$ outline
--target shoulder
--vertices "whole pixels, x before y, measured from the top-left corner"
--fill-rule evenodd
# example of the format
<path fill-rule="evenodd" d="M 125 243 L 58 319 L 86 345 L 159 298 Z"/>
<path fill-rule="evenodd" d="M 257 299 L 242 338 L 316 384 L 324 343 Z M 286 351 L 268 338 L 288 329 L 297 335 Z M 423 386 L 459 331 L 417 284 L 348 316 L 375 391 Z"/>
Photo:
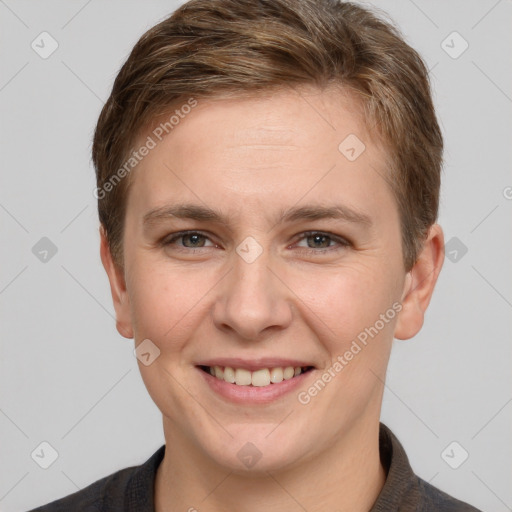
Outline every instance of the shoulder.
<path fill-rule="evenodd" d="M 128 467 L 97 480 L 81 490 L 52 502 L 28 511 L 31 512 L 67 512 L 71 511 L 78 512 L 101 512 L 123 510 L 145 510 L 148 506 L 148 510 L 152 510 L 153 500 L 153 486 L 157 468 L 165 453 L 165 445 L 163 445 L 145 462 L 141 465 Z"/>
<path fill-rule="evenodd" d="M 428 511 L 435 510 L 445 512 L 481 512 L 480 510 L 465 502 L 459 500 L 451 496 L 418 477 L 417 478 L 418 489 L 421 495 L 422 511 Z"/>
<path fill-rule="evenodd" d="M 32 510 L 31 512 L 62 512 L 72 510 L 78 510 L 86 512 L 97 512 L 104 509 L 103 503 L 105 495 L 118 491 L 126 488 L 126 484 L 136 467 L 130 467 L 119 471 L 98 480 L 81 490 L 57 500 Z"/>
<path fill-rule="evenodd" d="M 385 484 L 371 512 L 388 512 L 392 511 L 403 512 L 482 512 L 474 507 L 449 495 L 417 476 L 413 470 L 403 447 L 397 438 L 388 427 L 381 423 L 379 435 L 379 442 L 381 461 L 387 472 Z"/>

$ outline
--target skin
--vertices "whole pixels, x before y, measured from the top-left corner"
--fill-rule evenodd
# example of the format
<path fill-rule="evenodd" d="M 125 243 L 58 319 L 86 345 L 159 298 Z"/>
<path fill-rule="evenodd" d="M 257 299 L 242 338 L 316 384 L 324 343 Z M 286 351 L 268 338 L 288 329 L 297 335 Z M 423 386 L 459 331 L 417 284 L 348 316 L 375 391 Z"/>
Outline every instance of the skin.
<path fill-rule="evenodd" d="M 365 131 L 354 100 L 336 89 L 301 89 L 251 97 L 202 100 L 184 120 L 140 162 L 134 172 L 128 200 L 123 244 L 124 270 L 113 263 L 103 229 L 101 233 L 101 257 L 109 279 L 120 334 L 138 343 L 149 338 L 161 352 L 151 365 L 138 364 L 148 392 L 162 413 L 167 452 L 157 472 L 155 487 L 156 510 L 244 511 L 272 511 L 370 510 L 387 478 L 379 459 L 378 432 L 384 380 L 393 338 L 409 339 L 419 331 L 444 259 L 442 228 L 433 224 L 414 268 L 406 273 L 403 265 L 398 206 L 385 179 L 385 152 Z M 268 404 L 234 404 L 211 391 L 195 366 L 198 360 L 223 356 L 238 357 L 293 357 L 315 366 L 298 389 Z M 343 354 L 361 331 L 374 324 L 397 301 L 403 309 L 306 405 L 299 403 L 296 392 L 307 389 Z M 371 217 L 371 228 L 337 219 L 301 220 L 286 224 L 279 223 L 280 210 L 307 204 L 345 204 Z M 215 208 L 227 216 L 227 224 L 170 217 L 144 228 L 143 217 L 149 210 L 179 201 Z M 367 147 L 352 163 L 337 148 L 348 134 L 356 134 Z M 248 264 L 235 249 L 249 235 L 261 245 L 262 255 Z M 263 456 L 251 469 L 244 466 L 236 454 L 247 442 L 254 444 Z M 170 246 L 158 242 L 183 230 L 198 230 L 204 237 L 179 239 Z M 308 230 L 334 235 L 326 239 L 302 235 Z M 341 246 L 335 236 L 351 242 Z"/>

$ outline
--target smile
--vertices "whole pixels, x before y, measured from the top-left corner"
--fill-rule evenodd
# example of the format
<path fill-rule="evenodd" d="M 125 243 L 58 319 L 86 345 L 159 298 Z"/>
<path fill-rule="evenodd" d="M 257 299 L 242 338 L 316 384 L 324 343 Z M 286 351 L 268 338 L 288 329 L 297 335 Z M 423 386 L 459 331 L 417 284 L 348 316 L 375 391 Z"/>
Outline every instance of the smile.
<path fill-rule="evenodd" d="M 208 373 L 217 379 L 225 382 L 239 386 L 243 386 L 264 387 L 273 384 L 278 384 L 285 380 L 289 380 L 311 370 L 314 367 L 308 366 L 290 366 L 266 368 L 262 368 L 252 371 L 242 368 L 235 368 L 227 366 L 199 366 L 204 372 Z"/>

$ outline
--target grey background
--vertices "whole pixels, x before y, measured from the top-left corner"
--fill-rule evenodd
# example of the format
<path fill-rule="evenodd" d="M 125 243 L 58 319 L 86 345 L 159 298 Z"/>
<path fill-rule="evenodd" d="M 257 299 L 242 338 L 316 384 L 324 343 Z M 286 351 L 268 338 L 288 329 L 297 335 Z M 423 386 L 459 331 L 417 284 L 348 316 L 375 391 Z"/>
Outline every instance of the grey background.
<path fill-rule="evenodd" d="M 0 217 L 2 236 L 0 258 L 1 363 L 0 384 L 0 510 L 23 511 L 73 492 L 118 469 L 143 462 L 164 442 L 160 413 L 146 392 L 133 355 L 133 342 L 117 335 L 108 283 L 99 259 L 94 173 L 90 161 L 91 136 L 97 117 L 118 69 L 140 34 L 175 9 L 176 1 L 0 1 L 0 60 L 1 156 Z M 512 184 L 510 147 L 512 139 L 512 62 L 510 57 L 512 10 L 511 0 L 453 1 L 378 1 L 403 31 L 409 43 L 423 55 L 431 71 L 436 105 L 447 145 L 440 218 L 448 242 L 455 236 L 468 250 L 454 262 L 446 260 L 422 331 L 411 341 L 396 341 L 390 365 L 382 417 L 403 443 L 416 473 L 440 488 L 486 511 L 512 510 L 512 466 L 511 283 Z M 30 46 L 42 31 L 48 31 L 60 46 L 48 59 L 42 59 Z M 30 455 L 45 440 L 60 454 L 48 469 L 42 469 Z M 458 469 L 452 469 L 440 455 L 455 440 L 470 454 Z M 440 45 L 455 30 L 469 43 L 469 48 L 455 60 Z M 31 250 L 42 237 L 49 237 L 58 251 L 42 263 Z M 453 38 L 446 43 L 460 50 L 461 41 Z M 449 453 L 457 463 L 460 448 Z"/>

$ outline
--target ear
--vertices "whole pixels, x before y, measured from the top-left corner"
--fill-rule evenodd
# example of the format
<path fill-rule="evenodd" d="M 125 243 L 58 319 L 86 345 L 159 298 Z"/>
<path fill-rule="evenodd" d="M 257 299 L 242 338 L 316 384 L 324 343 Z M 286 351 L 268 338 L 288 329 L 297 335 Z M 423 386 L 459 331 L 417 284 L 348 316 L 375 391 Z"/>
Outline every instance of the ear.
<path fill-rule="evenodd" d="M 113 260 L 104 227 L 100 225 L 100 251 L 101 259 L 109 280 L 112 298 L 116 314 L 116 327 L 119 333 L 124 337 L 130 339 L 134 337 L 133 329 L 132 325 L 129 298 L 127 293 L 125 280 L 123 270 L 116 265 Z"/>
<path fill-rule="evenodd" d="M 412 338 L 420 331 L 423 325 L 425 312 L 429 304 L 440 272 L 444 261 L 444 235 L 442 229 L 438 224 L 434 224 L 430 229 L 422 250 L 414 266 L 406 276 L 401 302 L 403 308 L 400 312 L 396 323 L 394 337 L 403 340 Z"/>

